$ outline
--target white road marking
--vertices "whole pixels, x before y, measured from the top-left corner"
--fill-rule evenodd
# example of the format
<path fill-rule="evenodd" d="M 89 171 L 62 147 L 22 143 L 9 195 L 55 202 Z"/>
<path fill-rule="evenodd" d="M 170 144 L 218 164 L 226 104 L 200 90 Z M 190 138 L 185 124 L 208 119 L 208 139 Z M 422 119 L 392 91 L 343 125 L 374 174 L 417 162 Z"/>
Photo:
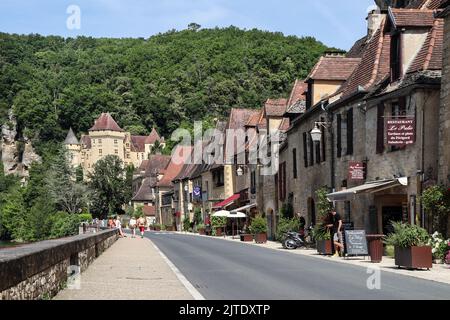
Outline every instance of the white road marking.
<path fill-rule="evenodd" d="M 202 295 L 186 278 L 172 262 L 168 259 L 164 253 L 162 253 L 160 249 L 151 241 L 151 243 L 157 251 L 169 266 L 174 273 L 187 290 L 193 297 L 196 300 L 205 300 L 205 299 Z"/>

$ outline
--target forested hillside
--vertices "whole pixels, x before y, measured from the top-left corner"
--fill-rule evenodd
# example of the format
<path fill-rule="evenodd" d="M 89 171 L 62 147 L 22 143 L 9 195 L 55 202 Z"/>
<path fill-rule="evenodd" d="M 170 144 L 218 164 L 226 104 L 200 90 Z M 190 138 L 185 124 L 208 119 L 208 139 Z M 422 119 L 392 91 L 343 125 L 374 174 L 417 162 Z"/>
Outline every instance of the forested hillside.
<path fill-rule="evenodd" d="M 26 128 L 25 134 L 37 141 L 62 141 L 71 126 L 78 134 L 86 131 L 101 112 L 110 112 L 118 121 L 120 125 L 136 134 L 145 134 L 153 126 L 157 127 L 163 135 L 167 136 L 183 122 L 209 117 L 225 116 L 231 107 L 259 107 L 269 97 L 277 97 L 288 93 L 295 78 L 304 77 L 327 47 L 313 38 L 286 37 L 279 33 L 273 33 L 256 30 L 246 31 L 233 27 L 222 29 L 202 29 L 192 28 L 182 31 L 172 31 L 145 39 L 98 39 L 86 37 L 64 39 L 60 37 L 32 35 L 25 36 L 0 33 L 0 118 L 4 123 L 8 111 L 13 105 L 20 131 Z"/>

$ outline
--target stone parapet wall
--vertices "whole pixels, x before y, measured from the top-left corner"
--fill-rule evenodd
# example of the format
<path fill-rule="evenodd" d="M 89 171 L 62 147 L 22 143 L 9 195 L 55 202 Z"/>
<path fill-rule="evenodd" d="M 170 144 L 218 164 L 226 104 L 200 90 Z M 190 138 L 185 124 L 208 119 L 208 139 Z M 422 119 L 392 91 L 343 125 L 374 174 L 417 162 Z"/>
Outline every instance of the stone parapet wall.
<path fill-rule="evenodd" d="M 48 299 L 56 295 L 65 285 L 68 279 L 68 273 L 71 266 L 79 267 L 81 272 L 85 271 L 91 263 L 117 240 L 117 230 L 108 230 L 95 233 L 80 235 L 61 239 L 44 241 L 19 247 L 0 250 L 0 300 L 25 300 Z"/>

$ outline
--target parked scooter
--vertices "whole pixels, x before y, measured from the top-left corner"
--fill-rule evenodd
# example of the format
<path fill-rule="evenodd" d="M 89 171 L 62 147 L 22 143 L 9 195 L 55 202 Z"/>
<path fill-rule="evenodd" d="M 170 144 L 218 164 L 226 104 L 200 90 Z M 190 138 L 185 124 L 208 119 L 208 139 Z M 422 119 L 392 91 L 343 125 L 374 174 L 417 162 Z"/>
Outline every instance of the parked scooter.
<path fill-rule="evenodd" d="M 305 247 L 305 248 L 309 247 L 309 244 L 305 237 L 306 236 L 296 232 L 286 232 L 288 233 L 285 233 L 283 244 L 282 242 L 284 248 L 290 250 L 296 250 L 294 249 Z M 312 228 L 312 226 L 308 228 L 309 234 L 311 234 Z"/>

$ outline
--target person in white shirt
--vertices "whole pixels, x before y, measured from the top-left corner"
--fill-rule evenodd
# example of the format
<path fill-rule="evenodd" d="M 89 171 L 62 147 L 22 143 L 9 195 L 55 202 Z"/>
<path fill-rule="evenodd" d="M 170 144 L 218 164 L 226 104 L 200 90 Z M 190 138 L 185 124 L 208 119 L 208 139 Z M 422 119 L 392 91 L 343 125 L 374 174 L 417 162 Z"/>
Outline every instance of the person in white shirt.
<path fill-rule="evenodd" d="M 135 238 L 136 235 L 136 231 L 137 221 L 135 217 L 131 217 L 131 218 L 129 222 L 129 226 L 132 232 L 132 238 Z"/>
<path fill-rule="evenodd" d="M 115 222 L 115 226 L 117 230 L 118 228 L 119 234 L 121 238 L 126 237 L 123 232 L 121 222 L 119 216 L 116 216 Z"/>

